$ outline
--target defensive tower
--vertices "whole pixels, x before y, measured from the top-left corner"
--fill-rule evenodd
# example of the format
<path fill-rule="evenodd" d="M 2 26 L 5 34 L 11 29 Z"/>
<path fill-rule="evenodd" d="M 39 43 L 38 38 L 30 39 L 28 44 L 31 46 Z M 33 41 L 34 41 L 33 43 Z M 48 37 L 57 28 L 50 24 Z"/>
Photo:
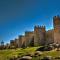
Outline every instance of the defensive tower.
<path fill-rule="evenodd" d="M 44 45 L 45 41 L 45 26 L 35 26 L 34 29 L 34 45 L 36 46 L 40 45 Z"/>
<path fill-rule="evenodd" d="M 60 45 L 60 16 L 55 16 L 54 15 L 53 20 L 54 32 L 54 43 L 59 43 Z"/>

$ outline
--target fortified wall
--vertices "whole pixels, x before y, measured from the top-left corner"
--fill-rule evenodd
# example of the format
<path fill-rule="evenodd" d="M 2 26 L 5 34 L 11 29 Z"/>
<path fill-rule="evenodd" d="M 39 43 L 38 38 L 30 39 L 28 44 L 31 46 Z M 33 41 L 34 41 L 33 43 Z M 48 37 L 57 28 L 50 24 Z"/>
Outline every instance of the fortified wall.
<path fill-rule="evenodd" d="M 40 26 L 38 25 L 34 27 L 34 31 L 25 31 L 25 35 L 24 36 L 22 35 L 19 36 L 17 40 L 18 41 L 14 43 L 13 39 L 10 43 L 11 47 L 12 45 L 16 45 L 16 43 L 18 47 L 22 47 L 23 46 L 27 47 L 32 45 L 33 46 L 38 46 L 48 44 L 56 43 L 60 44 L 60 16 L 54 16 L 53 19 L 53 29 L 51 30 L 46 31 L 46 30 L 45 26 Z"/>

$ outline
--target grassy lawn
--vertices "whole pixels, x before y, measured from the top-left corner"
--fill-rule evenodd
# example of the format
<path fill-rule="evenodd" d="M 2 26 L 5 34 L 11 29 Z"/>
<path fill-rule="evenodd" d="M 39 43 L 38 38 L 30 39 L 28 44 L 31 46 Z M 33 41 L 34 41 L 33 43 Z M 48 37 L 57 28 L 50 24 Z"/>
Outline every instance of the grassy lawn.
<path fill-rule="evenodd" d="M 9 60 L 10 57 L 16 56 L 20 55 L 18 56 L 22 56 L 28 53 L 32 53 L 36 51 L 35 50 L 39 47 L 29 47 L 31 48 L 21 49 L 23 48 L 13 49 L 1 50 L 0 51 L 0 60 Z M 47 56 L 54 56 L 52 57 L 60 56 L 60 51 L 46 51 L 48 52 L 44 51 L 42 56 L 41 57 L 49 55 Z M 33 60 L 36 60 L 36 58 L 33 58 Z"/>

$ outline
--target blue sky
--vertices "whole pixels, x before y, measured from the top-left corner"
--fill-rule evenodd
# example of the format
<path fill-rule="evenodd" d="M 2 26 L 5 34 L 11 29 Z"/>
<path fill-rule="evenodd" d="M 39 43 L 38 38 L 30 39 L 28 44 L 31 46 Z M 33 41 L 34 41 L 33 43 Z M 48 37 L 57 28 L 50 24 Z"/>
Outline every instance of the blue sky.
<path fill-rule="evenodd" d="M 19 36 L 18 35 L 24 34 L 25 31 L 33 31 L 34 30 L 34 26 L 37 25 L 45 25 L 46 26 L 46 30 L 52 29 L 53 27 L 53 16 L 58 15 L 60 15 L 60 0 L 0 0 L 0 41 L 2 41 L 2 40 L 6 43 L 15 38 Z"/>

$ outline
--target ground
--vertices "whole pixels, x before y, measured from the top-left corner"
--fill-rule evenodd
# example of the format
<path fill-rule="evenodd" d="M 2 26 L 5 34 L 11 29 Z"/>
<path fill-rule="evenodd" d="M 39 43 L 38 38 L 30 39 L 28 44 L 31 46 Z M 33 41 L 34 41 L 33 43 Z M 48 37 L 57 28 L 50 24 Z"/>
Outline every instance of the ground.
<path fill-rule="evenodd" d="M 19 56 L 23 56 L 27 54 L 28 53 L 34 53 L 35 51 L 38 47 L 30 47 L 23 49 L 24 48 L 12 49 L 0 50 L 0 60 L 10 60 L 8 59 L 14 56 L 17 56 L 15 57 Z M 56 57 L 60 56 L 60 51 L 55 51 L 51 50 L 53 51 L 44 51 L 41 57 L 40 55 L 40 59 L 41 58 L 44 56 L 51 56 L 55 57 L 58 56 Z M 33 60 L 36 60 L 36 58 L 33 58 Z"/>

